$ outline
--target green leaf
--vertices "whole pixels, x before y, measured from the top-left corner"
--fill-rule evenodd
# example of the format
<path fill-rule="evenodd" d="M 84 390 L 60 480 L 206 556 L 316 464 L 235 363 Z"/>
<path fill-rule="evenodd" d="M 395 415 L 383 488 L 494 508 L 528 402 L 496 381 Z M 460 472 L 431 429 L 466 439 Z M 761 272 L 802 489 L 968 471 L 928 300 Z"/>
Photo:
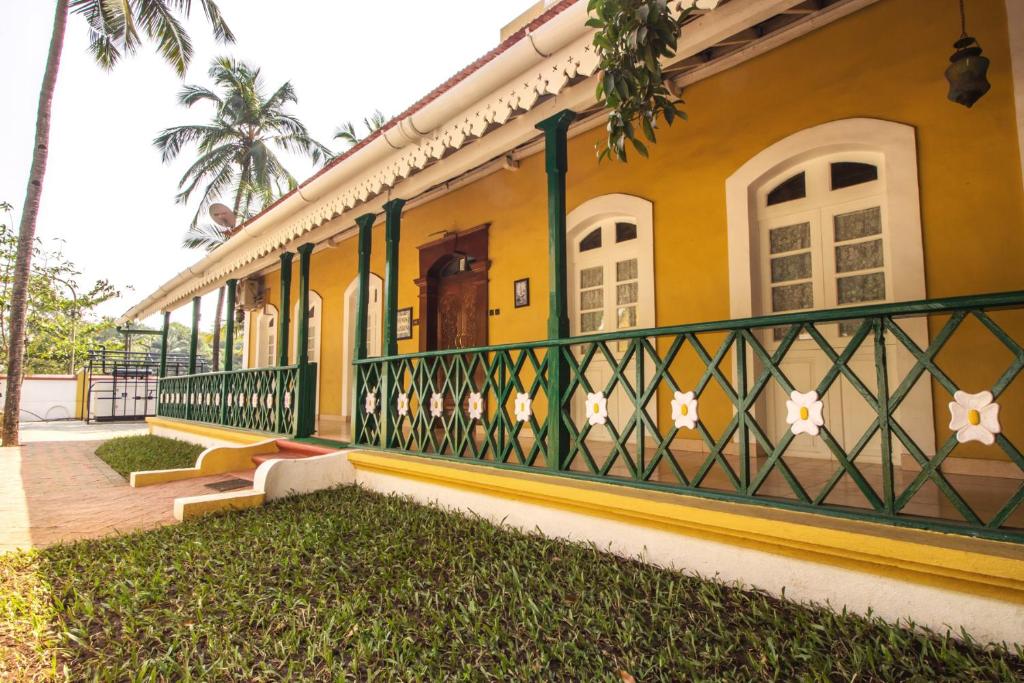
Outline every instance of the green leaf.
<path fill-rule="evenodd" d="M 641 141 L 635 138 L 631 138 L 630 140 L 633 145 L 636 149 L 642 156 L 646 158 L 649 156 L 647 148 Z"/>

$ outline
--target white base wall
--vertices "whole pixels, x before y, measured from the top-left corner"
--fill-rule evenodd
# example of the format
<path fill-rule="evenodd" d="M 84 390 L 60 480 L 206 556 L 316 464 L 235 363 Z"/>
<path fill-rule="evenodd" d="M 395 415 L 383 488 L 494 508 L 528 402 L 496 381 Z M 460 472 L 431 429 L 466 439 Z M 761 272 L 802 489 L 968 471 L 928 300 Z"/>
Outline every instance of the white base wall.
<path fill-rule="evenodd" d="M 958 635 L 961 627 L 980 641 L 1024 644 L 1024 606 L 988 598 L 870 574 L 602 518 L 381 473 L 356 470 L 356 483 L 376 491 L 407 496 L 422 504 L 435 504 L 450 510 L 482 516 L 496 524 L 506 524 L 526 532 L 538 531 L 546 536 L 593 544 L 614 554 L 737 585 L 756 588 L 787 599 L 827 605 L 836 610 L 844 608 L 859 614 L 872 613 L 890 622 L 906 625 L 908 620 L 937 632 Z"/>

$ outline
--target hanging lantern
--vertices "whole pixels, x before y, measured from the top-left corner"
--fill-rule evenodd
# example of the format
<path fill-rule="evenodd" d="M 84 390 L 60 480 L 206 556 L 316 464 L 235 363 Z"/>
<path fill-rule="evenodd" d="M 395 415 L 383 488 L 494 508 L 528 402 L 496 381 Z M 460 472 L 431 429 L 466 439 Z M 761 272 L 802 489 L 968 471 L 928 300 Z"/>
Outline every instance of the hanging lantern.
<path fill-rule="evenodd" d="M 950 64 L 944 73 L 950 85 L 947 98 L 969 108 L 991 88 L 986 76 L 990 61 L 982 55 L 982 49 L 975 39 L 966 33 L 964 1 L 960 0 L 961 27 L 962 31 L 960 37 L 954 44 L 956 50 L 950 58 Z"/>

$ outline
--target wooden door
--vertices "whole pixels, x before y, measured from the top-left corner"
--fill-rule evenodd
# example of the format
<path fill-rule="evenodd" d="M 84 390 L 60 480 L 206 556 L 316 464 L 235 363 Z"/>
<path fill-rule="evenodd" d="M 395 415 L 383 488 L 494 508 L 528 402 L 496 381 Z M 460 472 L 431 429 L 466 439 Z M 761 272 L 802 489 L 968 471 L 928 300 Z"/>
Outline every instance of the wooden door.
<path fill-rule="evenodd" d="M 487 276 L 485 272 L 463 271 L 441 277 L 438 284 L 437 327 L 437 349 L 459 349 L 485 346 L 487 342 Z M 447 416 L 457 409 L 452 391 L 444 391 L 444 411 Z M 484 380 L 484 369 L 478 366 L 474 379 L 474 384 L 479 390 Z M 451 379 L 453 387 L 460 385 L 462 379 L 456 369 Z M 443 386 L 446 379 L 445 371 L 440 370 L 437 377 L 438 387 Z M 467 395 L 462 402 L 469 400 Z M 462 410 L 467 410 L 464 404 Z"/>
<path fill-rule="evenodd" d="M 482 272 L 465 271 L 441 277 L 438 284 L 437 329 L 437 349 L 455 349 L 485 346 L 487 342 L 487 310 L 486 273 Z"/>

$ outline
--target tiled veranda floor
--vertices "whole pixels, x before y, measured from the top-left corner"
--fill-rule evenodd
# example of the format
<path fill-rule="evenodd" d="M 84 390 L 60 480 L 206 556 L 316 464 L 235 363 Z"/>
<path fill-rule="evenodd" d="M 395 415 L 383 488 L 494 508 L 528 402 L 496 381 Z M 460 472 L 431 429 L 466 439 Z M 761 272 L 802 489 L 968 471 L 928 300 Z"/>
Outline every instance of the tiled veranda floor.
<path fill-rule="evenodd" d="M 126 480 L 95 456 L 94 452 L 101 440 L 123 433 L 138 433 L 140 425 L 136 424 L 131 428 L 108 425 L 84 430 L 81 423 L 70 422 L 22 430 L 23 446 L 0 448 L 0 553 L 22 548 L 45 546 L 54 543 L 149 528 L 175 523 L 172 513 L 174 498 L 213 492 L 205 484 L 226 479 L 232 475 L 219 475 L 132 490 Z M 58 439 L 69 436 L 88 440 L 33 440 L 39 438 Z"/>

